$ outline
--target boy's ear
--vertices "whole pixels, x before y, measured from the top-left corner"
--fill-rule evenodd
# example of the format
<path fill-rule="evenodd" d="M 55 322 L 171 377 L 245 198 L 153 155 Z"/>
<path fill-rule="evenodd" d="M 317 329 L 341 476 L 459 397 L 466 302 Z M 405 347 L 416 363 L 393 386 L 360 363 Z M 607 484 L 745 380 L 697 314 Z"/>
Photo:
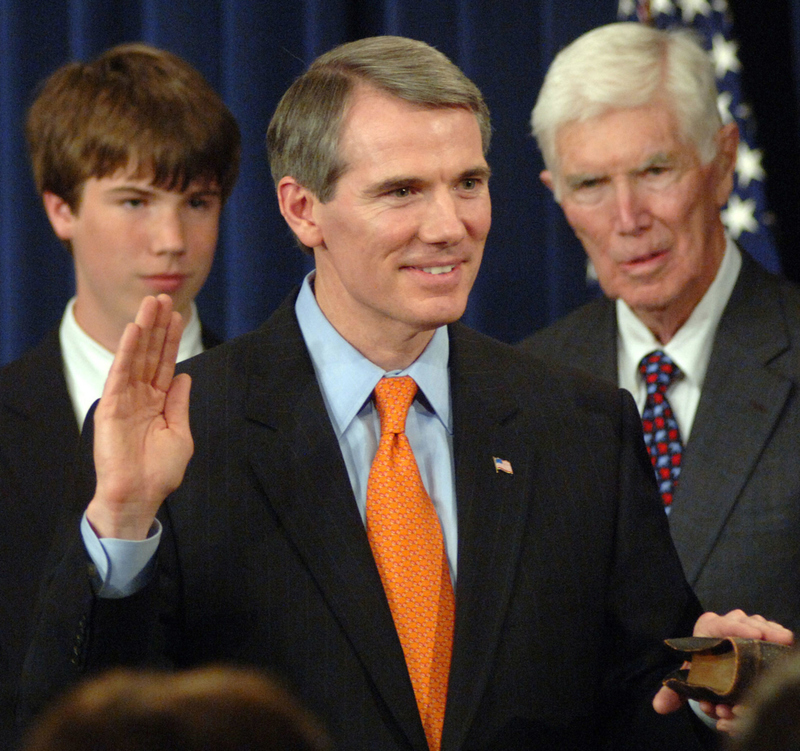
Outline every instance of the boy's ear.
<path fill-rule="evenodd" d="M 293 177 L 285 176 L 280 180 L 277 190 L 277 195 L 281 213 L 292 231 L 304 246 L 313 249 L 323 244 L 322 232 L 315 219 L 314 207 L 320 201 L 311 191 L 296 181 Z"/>
<path fill-rule="evenodd" d="M 72 239 L 75 216 L 69 204 L 59 196 L 49 191 L 44 191 L 42 198 L 45 210 L 52 227 L 55 233 L 61 240 L 68 241 Z"/>

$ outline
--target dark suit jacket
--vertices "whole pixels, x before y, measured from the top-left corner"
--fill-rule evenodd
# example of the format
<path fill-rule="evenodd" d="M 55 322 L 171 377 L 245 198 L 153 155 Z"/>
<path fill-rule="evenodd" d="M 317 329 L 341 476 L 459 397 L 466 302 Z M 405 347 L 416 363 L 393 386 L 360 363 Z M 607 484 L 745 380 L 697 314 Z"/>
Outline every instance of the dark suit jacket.
<path fill-rule="evenodd" d="M 690 632 L 700 608 L 684 579 L 658 502 L 635 408 L 628 395 L 575 373 L 553 372 L 510 348 L 457 325 L 449 327 L 459 536 L 455 639 L 442 748 L 446 751 L 489 749 L 690 749 L 697 746 L 687 714 L 664 720 L 649 705 L 662 676 L 675 666 L 661 639 Z M 24 702 L 28 710 L 83 672 L 111 663 L 188 665 L 219 660 L 252 663 L 279 673 L 310 708 L 323 717 L 341 749 L 423 750 L 426 744 L 404 658 L 343 461 L 290 300 L 260 329 L 190 361 L 187 368 L 193 378 L 191 418 L 196 450 L 182 486 L 165 504 L 157 576 L 139 594 L 120 600 L 97 600 L 90 589 L 86 555 L 74 523 L 47 578 L 39 625 L 24 673 Z M 510 461 L 514 474 L 495 472 L 493 455 Z"/>
<path fill-rule="evenodd" d="M 65 490 L 70 487 L 80 436 L 65 380 L 58 338 L 58 330 L 54 330 L 38 345 L 21 358 L 0 370 L 0 472 L 3 478 L 2 512 L 3 524 L 0 533 L 0 593 L 3 609 L 0 613 L 0 647 L 4 657 L 0 679 L 0 738 L 5 749 L 11 746 L 15 679 L 21 668 L 26 640 L 33 616 L 38 584 L 47 551 L 63 505 Z"/>
<path fill-rule="evenodd" d="M 688 579 L 706 609 L 724 612 L 736 607 L 774 619 L 797 631 L 800 627 L 800 397 L 800 288 L 767 272 L 745 254 L 741 273 L 719 324 L 699 405 L 684 456 L 680 479 L 668 523 Z M 602 298 L 587 305 L 525 341 L 521 348 L 553 363 L 568 363 L 617 383 L 616 349 L 617 333 L 614 302 Z"/>
<path fill-rule="evenodd" d="M 58 329 L 53 329 L 39 344 L 17 360 L 0 370 L 0 499 L 3 523 L 0 529 L 0 706 L 0 748 L 8 749 L 13 717 L 13 679 L 19 672 L 34 611 L 37 589 L 45 558 L 65 505 L 65 496 L 73 486 L 73 476 L 80 436 L 63 369 Z M 203 344 L 207 348 L 219 343 L 217 337 L 203 330 Z"/>

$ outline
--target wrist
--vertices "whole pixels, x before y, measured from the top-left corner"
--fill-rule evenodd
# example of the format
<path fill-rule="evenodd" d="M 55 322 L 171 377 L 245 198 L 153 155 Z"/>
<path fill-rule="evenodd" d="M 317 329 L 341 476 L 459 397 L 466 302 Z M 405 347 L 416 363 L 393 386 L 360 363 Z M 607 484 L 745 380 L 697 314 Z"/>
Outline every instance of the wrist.
<path fill-rule="evenodd" d="M 111 538 L 124 540 L 139 541 L 146 539 L 153 525 L 154 515 L 137 513 L 127 506 L 117 509 L 112 508 L 96 495 L 89 504 L 86 511 L 86 518 L 96 535 L 100 538 Z"/>

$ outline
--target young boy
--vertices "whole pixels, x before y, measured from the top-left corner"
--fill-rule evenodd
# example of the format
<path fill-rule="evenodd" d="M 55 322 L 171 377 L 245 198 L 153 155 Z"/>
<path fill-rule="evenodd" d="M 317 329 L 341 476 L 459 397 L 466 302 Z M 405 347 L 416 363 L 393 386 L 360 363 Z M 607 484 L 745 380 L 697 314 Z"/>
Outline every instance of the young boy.
<path fill-rule="evenodd" d="M 232 114 L 199 72 L 178 56 L 143 44 L 125 44 L 108 50 L 90 63 L 73 62 L 60 68 L 45 81 L 29 111 L 26 130 L 34 178 L 53 229 L 73 256 L 76 288 L 58 328 L 17 361 L 0 370 L 0 474 L 5 535 L 0 544 L 0 598 L 4 603 L 0 635 L 0 747 L 11 712 L 7 701 L 22 659 L 41 564 L 70 488 L 73 460 L 85 414 L 101 392 L 124 326 L 134 318 L 142 297 L 166 291 L 188 324 L 181 342 L 180 359 L 186 359 L 217 342 L 201 326 L 193 300 L 209 274 L 217 241 L 220 212 L 237 178 L 240 154 L 240 131 Z"/>

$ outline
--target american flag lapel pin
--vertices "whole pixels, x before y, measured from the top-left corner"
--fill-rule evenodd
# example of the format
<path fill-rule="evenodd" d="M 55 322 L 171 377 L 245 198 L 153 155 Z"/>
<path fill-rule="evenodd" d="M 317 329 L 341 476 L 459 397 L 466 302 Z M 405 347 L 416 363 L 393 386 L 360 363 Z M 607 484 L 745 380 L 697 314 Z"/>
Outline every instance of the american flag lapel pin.
<path fill-rule="evenodd" d="M 493 457 L 493 460 L 496 473 L 503 472 L 509 474 L 513 474 L 513 471 L 511 463 L 508 460 L 497 457 Z"/>

